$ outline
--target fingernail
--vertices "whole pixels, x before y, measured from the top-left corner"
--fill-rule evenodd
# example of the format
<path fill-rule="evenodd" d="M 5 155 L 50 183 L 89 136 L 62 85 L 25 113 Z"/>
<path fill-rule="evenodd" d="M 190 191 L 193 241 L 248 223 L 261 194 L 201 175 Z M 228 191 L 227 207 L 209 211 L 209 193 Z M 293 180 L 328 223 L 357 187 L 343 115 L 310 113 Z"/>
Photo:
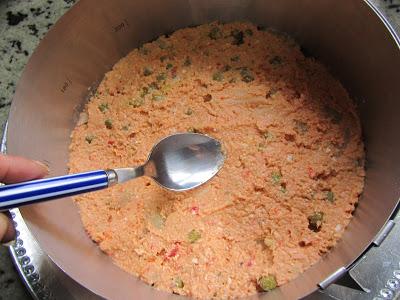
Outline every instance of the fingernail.
<path fill-rule="evenodd" d="M 43 169 L 44 169 L 47 176 L 49 173 L 49 167 L 45 164 L 39 161 L 35 160 L 34 162 L 38 165 Z"/>
<path fill-rule="evenodd" d="M 12 240 L 7 242 L 2 243 L 2 246 L 7 247 L 16 245 L 15 244 L 15 239 Z"/>

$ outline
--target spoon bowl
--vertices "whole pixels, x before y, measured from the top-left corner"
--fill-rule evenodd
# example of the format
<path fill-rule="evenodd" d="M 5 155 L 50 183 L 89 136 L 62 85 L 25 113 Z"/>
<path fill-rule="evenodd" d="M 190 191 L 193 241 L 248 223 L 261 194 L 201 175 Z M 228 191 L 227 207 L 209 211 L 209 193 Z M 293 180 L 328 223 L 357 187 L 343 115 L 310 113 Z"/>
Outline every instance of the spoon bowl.
<path fill-rule="evenodd" d="M 221 150 L 221 146 L 220 142 L 206 135 L 191 133 L 183 133 L 169 136 L 163 139 L 154 146 L 144 167 L 144 175 L 151 177 L 159 184 L 165 188 L 175 191 L 182 191 L 191 189 L 197 187 L 212 178 L 219 170 L 222 166 L 224 161 L 224 157 Z"/>

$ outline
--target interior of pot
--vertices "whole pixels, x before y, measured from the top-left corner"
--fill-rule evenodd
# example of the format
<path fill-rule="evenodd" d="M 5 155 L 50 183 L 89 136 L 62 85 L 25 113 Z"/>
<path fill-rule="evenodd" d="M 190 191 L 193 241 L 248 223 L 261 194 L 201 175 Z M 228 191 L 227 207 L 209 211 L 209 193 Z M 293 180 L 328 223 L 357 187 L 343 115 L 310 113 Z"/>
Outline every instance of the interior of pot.
<path fill-rule="evenodd" d="M 306 295 L 317 288 L 317 283 L 342 266 L 348 266 L 367 246 L 388 218 L 398 202 L 398 180 L 400 176 L 400 142 L 397 138 L 400 91 L 394 88 L 400 75 L 400 57 L 397 44 L 384 24 L 366 2 L 355 0 L 344 1 L 328 0 L 323 1 L 299 0 L 294 2 L 290 0 L 171 0 L 167 1 L 155 0 L 113 0 L 81 0 L 56 24 L 40 45 L 27 66 L 19 83 L 10 114 L 8 136 L 8 152 L 47 162 L 50 166 L 52 176 L 67 173 L 68 148 L 71 132 L 76 122 L 78 113 L 88 95 L 88 88 L 100 80 L 113 64 L 135 47 L 160 35 L 181 28 L 217 20 L 223 21 L 248 20 L 259 25 L 270 26 L 290 34 L 314 56 L 323 61 L 342 82 L 358 102 L 367 152 L 367 172 L 365 189 L 353 219 L 339 244 L 318 263 L 294 280 L 271 293 L 261 296 L 268 298 L 296 298 Z M 21 213 L 43 249 L 61 269 L 90 290 L 108 299 L 125 299 L 131 294 L 137 299 L 174 298 L 178 296 L 157 291 L 116 267 L 87 236 L 82 226 L 77 209 L 70 198 L 24 207 Z"/>

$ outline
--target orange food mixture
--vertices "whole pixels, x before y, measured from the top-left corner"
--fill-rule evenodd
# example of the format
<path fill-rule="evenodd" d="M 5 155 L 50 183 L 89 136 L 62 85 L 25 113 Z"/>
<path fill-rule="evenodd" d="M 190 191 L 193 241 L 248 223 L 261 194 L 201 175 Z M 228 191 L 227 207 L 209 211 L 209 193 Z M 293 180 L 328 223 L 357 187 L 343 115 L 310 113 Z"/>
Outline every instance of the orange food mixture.
<path fill-rule="evenodd" d="M 221 140 L 226 154 L 226 161 L 220 173 L 203 187 L 183 193 L 165 191 L 148 178 L 141 178 L 110 189 L 75 197 L 85 227 L 89 235 L 120 267 L 159 289 L 199 298 L 230 298 L 249 295 L 288 282 L 316 262 L 338 241 L 350 220 L 363 187 L 364 175 L 364 153 L 359 119 L 352 101 L 342 85 L 330 75 L 322 65 L 311 58 L 305 58 L 298 46 L 288 37 L 259 29 L 249 23 L 211 24 L 184 29 L 134 50 L 118 62 L 106 76 L 87 106 L 86 118 L 73 131 L 70 149 L 70 172 L 102 168 L 142 165 L 154 143 L 171 133 L 192 131 L 204 133 Z"/>

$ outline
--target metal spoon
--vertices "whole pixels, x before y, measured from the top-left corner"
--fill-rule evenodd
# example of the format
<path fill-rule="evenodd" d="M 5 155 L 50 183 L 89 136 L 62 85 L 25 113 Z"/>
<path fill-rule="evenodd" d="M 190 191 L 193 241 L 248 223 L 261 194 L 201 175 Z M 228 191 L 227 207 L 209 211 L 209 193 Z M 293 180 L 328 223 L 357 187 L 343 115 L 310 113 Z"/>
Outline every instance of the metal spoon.
<path fill-rule="evenodd" d="M 105 170 L 101 170 L 31 181 L 15 184 L 0 187 L 0 210 L 10 209 L 23 205 L 89 192 L 106 188 L 118 183 L 122 183 L 135 178 L 143 176 L 152 177 L 160 186 L 173 191 L 184 191 L 197 187 L 210 179 L 219 171 L 223 164 L 224 157 L 221 151 L 221 145 L 217 140 L 201 134 L 187 133 L 181 133 L 168 136 L 157 143 L 153 148 L 145 164 L 138 167 L 121 168 Z"/>

